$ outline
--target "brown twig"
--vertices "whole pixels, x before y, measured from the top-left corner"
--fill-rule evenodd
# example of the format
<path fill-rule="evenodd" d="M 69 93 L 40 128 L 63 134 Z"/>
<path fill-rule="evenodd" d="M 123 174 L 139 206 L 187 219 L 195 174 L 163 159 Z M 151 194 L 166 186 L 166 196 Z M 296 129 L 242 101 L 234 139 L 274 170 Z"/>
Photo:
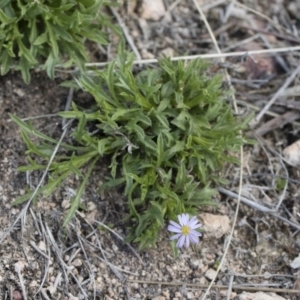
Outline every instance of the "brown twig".
<path fill-rule="evenodd" d="M 209 288 L 207 284 L 194 283 L 196 284 L 181 282 L 172 282 L 156 281 L 152 281 L 136 280 L 128 279 L 127 282 L 134 283 L 138 283 L 151 285 L 155 285 L 176 286 L 185 286 L 191 288 L 195 288 L 204 289 Z M 232 285 L 232 290 L 252 291 L 257 292 L 257 291 L 266 292 L 281 293 L 296 294 L 300 294 L 299 290 L 287 289 L 274 288 L 270 288 L 255 286 L 252 287 L 239 285 Z M 216 284 L 211 288 L 218 289 L 226 289 L 229 287 L 226 285 L 220 285 Z"/>
<path fill-rule="evenodd" d="M 239 173 L 239 187 L 236 207 L 235 212 L 232 223 L 232 228 L 229 235 L 228 240 L 226 244 L 222 258 L 218 267 L 215 274 L 201 299 L 204 300 L 207 296 L 216 279 L 219 272 L 224 263 L 226 257 L 233 237 L 234 230 L 237 220 L 240 204 L 240 199 L 242 191 L 243 166 L 243 145 L 240 148 L 240 159 L 241 165 Z M 193 0 L 194 3 L 207 29 L 218 53 L 222 55 L 222 53 L 213 32 L 210 25 L 207 20 L 205 15 L 202 10 L 199 4 L 196 0 Z M 239 112 L 235 96 L 233 92 L 232 97 L 234 110 L 237 115 Z M 231 78 L 229 74 L 225 68 L 225 74 L 227 81 L 228 85 L 232 88 Z M 220 57 L 222 63 L 225 61 L 224 57 Z M 235 1 L 231 2 L 234 3 Z"/>
<path fill-rule="evenodd" d="M 284 113 L 284 114 L 274 118 L 269 121 L 265 123 L 259 128 L 255 130 L 255 133 L 260 136 L 262 136 L 271 131 L 276 129 L 277 128 L 281 128 L 285 125 L 289 123 L 291 123 L 296 120 L 300 117 L 300 112 L 298 111 L 291 111 Z"/>
<path fill-rule="evenodd" d="M 300 44 L 300 39 L 295 38 L 272 31 L 265 30 L 260 28 L 251 27 L 243 24 L 239 24 L 239 28 L 244 28 L 250 30 L 252 30 L 256 32 L 261 33 L 268 35 L 271 35 L 281 39 L 295 43 Z"/>
<path fill-rule="evenodd" d="M 281 94 L 291 83 L 298 74 L 300 71 L 300 64 L 294 71 L 286 80 L 279 90 L 276 93 L 270 100 L 256 117 L 255 120 L 258 122 L 263 116 L 268 109 L 269 111 L 269 109 L 278 98 Z"/>

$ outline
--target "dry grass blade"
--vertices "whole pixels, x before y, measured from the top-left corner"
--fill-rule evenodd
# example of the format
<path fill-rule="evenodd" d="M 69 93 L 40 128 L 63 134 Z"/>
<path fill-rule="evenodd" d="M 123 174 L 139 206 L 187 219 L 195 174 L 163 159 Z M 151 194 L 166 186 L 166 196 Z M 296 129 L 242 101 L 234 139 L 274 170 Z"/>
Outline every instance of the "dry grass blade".
<path fill-rule="evenodd" d="M 65 106 L 65 107 L 64 111 L 68 111 L 70 108 L 71 104 L 73 100 L 74 92 L 74 88 L 70 88 L 69 91 L 67 99 Z M 63 118 L 62 121 L 62 127 L 64 127 L 66 125 L 67 119 Z"/>
<path fill-rule="evenodd" d="M 247 11 L 251 12 L 256 15 L 264 19 L 271 24 L 280 31 L 284 31 L 286 35 L 290 33 L 283 27 L 276 22 L 274 21 L 264 14 L 241 3 L 237 1 L 235 1 L 235 5 L 236 5 L 242 8 Z"/>
<path fill-rule="evenodd" d="M 300 113 L 299 111 L 289 111 L 281 115 L 276 117 L 268 121 L 263 124 L 257 129 L 255 129 L 255 134 L 258 136 L 262 136 L 268 133 L 269 132 L 274 130 L 278 128 L 283 128 L 283 126 L 296 120 L 299 119 Z"/>
<path fill-rule="evenodd" d="M 46 290 L 42 289 L 41 292 L 42 296 L 47 300 L 51 300 L 48 296 Z"/>
<path fill-rule="evenodd" d="M 21 219 L 21 224 L 23 224 L 25 229 L 25 223 L 27 212 L 30 206 L 33 199 L 34 199 L 38 192 L 39 188 L 43 185 L 47 175 L 50 167 L 62 142 L 68 131 L 68 128 L 71 123 L 72 122 L 68 122 L 64 128 L 60 138 L 57 144 L 54 149 L 41 178 L 32 195 L 17 217 L 13 223 L 3 234 L 0 240 L 0 245 L 5 239 L 12 231 Z"/>
<path fill-rule="evenodd" d="M 87 263 L 89 275 L 89 282 L 91 282 L 93 286 L 93 298 L 96 299 L 96 288 L 95 279 L 95 275 L 93 271 L 92 267 L 89 261 L 89 259 L 83 245 L 82 240 L 81 242 L 82 237 L 76 231 L 76 235 L 82 251 L 84 255 L 85 261 Z"/>
<path fill-rule="evenodd" d="M 82 242 L 90 247 L 101 251 L 102 257 L 95 255 L 98 259 L 104 262 L 108 265 L 111 270 L 122 283 L 125 279 L 125 278 L 119 271 L 133 275 L 137 276 L 137 274 L 130 272 L 129 272 L 110 263 L 106 256 L 105 251 L 102 246 L 102 244 L 97 234 L 95 233 L 99 230 L 98 229 L 94 229 L 88 236 L 89 238 L 91 235 L 95 235 L 95 242 L 93 243 L 89 242 L 88 240 L 84 239 L 80 236 L 78 236 Z M 79 243 L 75 243 L 73 246 L 65 250 L 65 253 L 71 249 L 71 248 L 78 247 Z M 86 223 L 91 227 L 92 227 L 88 222 Z M 76 213 L 80 215 L 80 211 Z M 104 224 L 100 222 L 102 224 L 105 226 Z M 114 234 L 116 235 L 115 231 Z"/>
<path fill-rule="evenodd" d="M 19 280 L 22 292 L 22 297 L 23 295 L 24 300 L 27 300 L 27 295 L 25 286 L 23 278 L 22 271 L 24 267 L 24 263 L 20 261 L 19 260 L 16 264 L 15 262 L 14 268 L 15 266 L 15 272 L 17 273 Z"/>
<path fill-rule="evenodd" d="M 118 12 L 111 6 L 109 7 L 111 11 L 117 20 L 119 25 L 121 28 L 126 39 L 128 43 L 132 49 L 138 60 L 142 59 L 141 55 L 140 55 L 139 51 L 135 45 L 133 40 L 129 33 L 129 32 L 125 24 L 121 18 Z"/>
<path fill-rule="evenodd" d="M 94 222 L 105 228 L 113 234 L 119 239 L 123 242 L 125 242 L 123 238 L 116 232 L 101 222 L 94 220 Z M 141 258 L 130 244 L 126 243 L 126 246 L 130 247 L 129 248 L 139 260 L 144 266 L 145 264 Z"/>
<path fill-rule="evenodd" d="M 43 286 L 47 279 L 49 272 L 50 263 L 51 252 L 50 245 L 46 230 L 42 219 L 40 213 L 39 215 L 38 222 L 40 226 L 39 226 L 42 232 L 43 241 L 47 247 L 47 262 L 45 265 L 44 275 L 39 287 L 38 292 L 37 290 L 36 295 L 39 294 L 37 293 L 43 289 Z"/>
<path fill-rule="evenodd" d="M 227 296 L 226 295 L 226 300 L 230 300 L 231 299 L 231 295 L 233 283 L 234 277 L 235 276 L 231 275 L 230 278 L 228 285 Z"/>
<path fill-rule="evenodd" d="M 241 202 L 242 202 L 252 208 L 261 212 L 268 213 L 272 213 L 277 212 L 273 209 L 271 209 L 257 203 L 245 197 L 241 196 L 240 198 Z M 219 187 L 218 190 L 219 192 L 236 199 L 238 198 L 238 194 L 235 193 L 222 187 Z"/>
<path fill-rule="evenodd" d="M 54 238 L 52 233 L 48 225 L 46 224 L 45 223 L 45 227 L 47 234 L 48 237 L 54 253 L 58 259 L 63 270 L 66 282 L 67 283 L 69 282 L 68 275 L 68 273 L 73 269 L 67 265 L 64 261 L 63 256 L 55 239 Z"/>
<path fill-rule="evenodd" d="M 220 58 L 220 59 L 224 58 L 233 57 L 245 57 L 249 55 L 261 54 L 290 53 L 300 51 L 300 46 L 293 46 L 291 47 L 280 47 L 271 49 L 267 49 L 247 51 L 241 51 L 225 53 L 218 53 L 202 54 L 196 55 L 178 56 L 170 58 L 172 61 L 187 60 L 193 60 L 198 58 L 207 59 Z M 159 59 L 142 59 L 140 60 L 134 60 L 133 64 L 138 65 L 136 64 L 142 65 L 149 64 L 158 63 Z M 97 62 L 93 63 L 86 63 L 85 66 L 89 68 L 90 67 L 103 67 L 108 66 L 109 62 Z M 74 70 L 68 71 L 60 68 L 64 67 L 61 65 L 57 65 L 55 70 L 64 73 L 75 73 L 79 71 Z M 94 71 L 87 71 L 88 73 Z"/>
<path fill-rule="evenodd" d="M 234 285 L 232 285 L 232 290 L 243 291 L 250 291 L 255 292 L 259 291 L 273 293 L 280 293 L 295 294 L 299 294 L 299 290 L 295 289 L 277 288 L 259 287 L 255 284 L 252 284 L 256 286 Z M 152 285 L 174 286 L 180 286 L 178 287 L 184 286 L 188 288 L 199 289 L 204 289 L 208 288 L 208 284 L 193 283 L 177 282 L 155 281 L 139 280 L 135 280 L 127 279 L 128 282 L 145 284 Z M 226 285 L 221 285 L 217 284 L 212 288 L 217 289 L 226 289 L 229 287 Z"/>
<path fill-rule="evenodd" d="M 97 239 L 97 245 L 101 252 L 103 259 L 101 257 L 100 259 L 106 263 L 110 268 L 112 272 L 116 275 L 117 278 L 119 278 L 119 280 L 124 281 L 124 279 L 125 279 L 121 273 L 117 270 L 118 268 L 114 266 L 114 265 L 109 262 L 102 247 L 101 243 L 99 239 Z"/>
<path fill-rule="evenodd" d="M 283 190 L 279 198 L 279 199 L 278 203 L 276 207 L 276 211 L 278 211 L 281 206 L 282 203 L 286 197 L 287 193 L 287 191 L 289 180 L 288 181 L 289 177 L 289 174 L 287 169 L 282 159 L 280 157 L 280 160 L 279 160 L 282 167 L 285 173 L 285 177 L 287 178 L 286 182 L 285 182 Z"/>
<path fill-rule="evenodd" d="M 262 118 L 265 113 L 273 104 L 283 92 L 291 83 L 299 73 L 300 71 L 300 64 L 294 71 L 286 80 L 279 90 L 276 93 L 270 100 L 256 117 L 255 119 L 257 122 Z"/>
<path fill-rule="evenodd" d="M 241 202 L 242 202 L 252 208 L 261 212 L 268 213 L 273 216 L 279 219 L 290 226 L 298 230 L 300 230 L 300 224 L 290 221 L 285 218 L 281 217 L 276 211 L 275 209 L 273 210 L 265 207 L 257 203 L 256 203 L 249 199 L 245 197 L 241 196 L 240 198 Z M 233 198 L 238 199 L 238 194 L 237 194 L 226 189 L 219 186 L 218 191 Z"/>
<path fill-rule="evenodd" d="M 240 173 L 239 188 L 236 208 L 234 218 L 232 224 L 232 228 L 227 242 L 224 251 L 221 261 L 218 267 L 214 276 L 204 294 L 201 298 L 203 300 L 206 298 L 216 279 L 223 265 L 229 249 L 233 235 L 237 219 L 240 203 L 241 194 L 242 190 L 243 172 L 243 148 L 241 145 L 240 150 Z M 220 55 L 221 51 L 211 28 L 199 4 L 196 0 L 193 0 L 195 5 L 197 8 L 205 24 L 210 35 L 217 50 Z M 238 113 L 238 109 L 236 101 L 234 94 L 232 94 L 233 101 L 233 105 L 236 113 Z M 230 81 L 230 77 L 227 71 L 225 69 L 225 73 L 227 80 L 227 81 L 231 88 L 232 86 Z M 224 57 L 221 57 L 221 61 L 224 61 Z"/>

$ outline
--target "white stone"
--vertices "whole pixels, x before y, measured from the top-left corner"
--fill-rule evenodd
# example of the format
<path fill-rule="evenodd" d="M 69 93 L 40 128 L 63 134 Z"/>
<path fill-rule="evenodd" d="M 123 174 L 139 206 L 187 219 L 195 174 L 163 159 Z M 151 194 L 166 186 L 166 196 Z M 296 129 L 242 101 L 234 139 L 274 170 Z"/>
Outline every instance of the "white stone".
<path fill-rule="evenodd" d="M 141 16 L 141 18 L 148 20 L 158 21 L 159 20 L 165 15 L 165 9 L 164 4 L 162 0 L 143 0 Z"/>
<path fill-rule="evenodd" d="M 42 251 L 45 252 L 46 250 L 46 244 L 42 241 L 41 240 L 38 244 L 38 248 Z"/>
<path fill-rule="evenodd" d="M 300 166 L 300 140 L 297 141 L 284 149 L 283 154 L 288 164 L 292 165 L 293 166 Z"/>
<path fill-rule="evenodd" d="M 73 266 L 77 267 L 82 265 L 82 263 L 81 259 L 77 259 L 79 258 L 75 259 L 72 263 Z"/>
<path fill-rule="evenodd" d="M 211 268 L 207 270 L 205 274 L 205 277 L 210 280 L 213 280 L 215 277 L 217 273 L 214 269 Z"/>
<path fill-rule="evenodd" d="M 300 268 L 300 255 L 294 259 L 290 264 L 291 268 L 295 269 Z"/>
<path fill-rule="evenodd" d="M 239 295 L 239 300 L 286 300 L 286 298 L 284 298 L 275 294 L 276 293 L 270 293 L 258 292 L 254 293 L 244 292 Z"/>
<path fill-rule="evenodd" d="M 205 236 L 210 237 L 216 238 L 217 239 L 221 238 L 224 234 L 228 233 L 230 229 L 230 221 L 227 215 L 215 215 L 207 213 L 199 214 L 200 220 L 202 220 L 203 225 L 202 229 L 204 230 L 205 234 Z"/>

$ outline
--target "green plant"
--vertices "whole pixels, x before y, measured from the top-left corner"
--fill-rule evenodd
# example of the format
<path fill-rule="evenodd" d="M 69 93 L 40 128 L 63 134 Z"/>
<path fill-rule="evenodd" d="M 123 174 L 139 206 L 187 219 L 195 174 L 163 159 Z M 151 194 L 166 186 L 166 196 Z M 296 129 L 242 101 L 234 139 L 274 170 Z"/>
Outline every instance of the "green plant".
<path fill-rule="evenodd" d="M 241 122 L 234 117 L 226 100 L 229 93 L 223 89 L 220 76 L 210 77 L 205 74 L 207 65 L 200 60 L 195 60 L 186 65 L 184 61 L 172 62 L 167 58 L 161 60 L 158 68 L 144 70 L 135 75 L 132 70 L 133 57 L 125 55 L 121 50 L 118 59 L 110 63 L 106 70 L 97 72 L 93 77 L 84 76 L 79 79 L 79 85 L 94 97 L 96 104 L 92 111 L 84 111 L 73 103 L 72 111 L 59 113 L 62 117 L 79 120 L 72 135 L 78 146 L 62 145 L 68 150 L 67 154 L 59 154 L 51 166 L 51 175 L 49 181 L 39 192 L 48 195 L 68 176 L 73 173 L 85 178 L 65 220 L 66 225 L 80 204 L 80 199 L 88 177 L 82 175 L 83 166 L 89 165 L 89 175 L 100 156 L 107 156 L 111 158 L 111 175 L 100 189 L 124 186 L 124 194 L 128 200 L 129 216 L 131 227 L 127 240 L 138 242 L 142 248 L 155 243 L 159 230 L 164 227 L 164 219 L 174 219 L 181 213 L 195 214 L 199 206 L 213 204 L 211 199 L 215 192 L 209 185 L 222 183 L 220 171 L 226 162 L 238 162 L 231 155 L 231 151 L 236 151 L 246 142 L 239 131 L 244 128 L 249 120 Z M 45 136 L 17 118 L 12 117 L 22 128 L 22 136 L 27 144 L 29 156 L 40 156 L 47 162 L 57 141 Z M 37 164 L 33 158 L 29 158 L 30 165 L 20 170 L 38 170 L 46 168 L 43 164 Z M 43 139 L 44 143 L 38 146 L 30 141 L 28 134 L 33 134 Z M 14 203 L 17 204 L 27 200 L 32 194 L 28 193 Z M 88 132 L 92 125 L 98 129 L 94 133 Z"/>
<path fill-rule="evenodd" d="M 54 68 L 56 64 L 63 63 L 65 67 L 75 64 L 80 70 L 84 69 L 84 64 L 88 59 L 88 55 L 84 45 L 84 40 L 89 40 L 101 44 L 107 44 L 105 33 L 100 31 L 103 26 L 112 26 L 110 23 L 99 11 L 103 3 L 102 0 L 8 0 L 1 0 L 0 5 L 0 55 L 1 75 L 6 74 L 14 64 L 17 64 L 16 69 L 21 71 L 24 81 L 28 83 L 30 80 L 30 68 L 35 67 L 42 64 L 49 77 L 54 78 Z"/>

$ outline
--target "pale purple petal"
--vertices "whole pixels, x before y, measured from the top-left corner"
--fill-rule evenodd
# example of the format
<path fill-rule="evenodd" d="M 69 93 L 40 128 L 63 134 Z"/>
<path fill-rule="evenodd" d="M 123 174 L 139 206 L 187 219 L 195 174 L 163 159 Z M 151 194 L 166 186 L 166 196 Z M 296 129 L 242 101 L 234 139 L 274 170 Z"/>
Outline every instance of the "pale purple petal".
<path fill-rule="evenodd" d="M 173 225 L 173 226 L 178 228 L 181 229 L 181 226 L 177 223 L 171 220 L 170 219 L 170 224 Z"/>
<path fill-rule="evenodd" d="M 190 235 L 191 234 L 198 236 L 202 236 L 202 233 L 199 232 L 195 230 L 191 229 L 190 231 Z"/>
<path fill-rule="evenodd" d="M 181 236 L 178 241 L 176 245 L 178 248 L 182 248 L 184 244 L 186 236 L 182 235 Z"/>
<path fill-rule="evenodd" d="M 202 224 L 200 223 L 198 224 L 196 224 L 192 226 L 189 227 L 192 229 L 196 229 L 202 226 Z"/>
<path fill-rule="evenodd" d="M 183 222 L 183 218 L 184 214 L 180 215 L 178 215 L 178 219 L 181 226 L 184 226 Z"/>
<path fill-rule="evenodd" d="M 190 235 L 198 236 L 202 236 L 202 233 L 199 232 L 195 230 L 191 230 Z"/>
<path fill-rule="evenodd" d="M 179 233 L 181 233 L 181 228 L 176 227 L 173 225 L 168 225 L 168 228 L 167 229 L 172 232 Z"/>
<path fill-rule="evenodd" d="M 194 223 L 196 223 L 194 224 L 198 223 L 197 217 L 195 216 L 193 217 L 189 220 L 188 225 L 192 226 Z"/>
<path fill-rule="evenodd" d="M 182 235 L 183 234 L 179 233 L 177 234 L 176 234 L 171 237 L 170 236 L 170 240 L 173 240 L 181 237 Z"/>
<path fill-rule="evenodd" d="M 197 228 L 203 225 L 199 223 L 199 222 L 195 216 L 194 218 L 189 221 L 188 225 L 192 228 L 195 226 L 198 226 L 198 227 Z M 200 224 L 200 226 L 197 225 L 199 225 Z"/>
<path fill-rule="evenodd" d="M 189 247 L 190 243 L 190 235 L 189 235 L 187 236 L 186 237 L 186 243 L 185 244 L 187 249 Z"/>
<path fill-rule="evenodd" d="M 192 234 L 190 234 L 189 237 L 192 243 L 196 244 L 199 243 L 199 239 L 198 236 L 196 236 Z"/>
<path fill-rule="evenodd" d="M 200 224 L 196 216 L 195 216 L 191 218 L 187 225 L 191 227 L 189 228 L 192 228 L 193 230 L 194 226 L 198 226 L 196 228 L 200 227 L 202 226 L 201 222 Z"/>
<path fill-rule="evenodd" d="M 183 226 L 187 225 L 187 224 L 189 221 L 189 215 L 187 214 L 182 214 L 178 216 L 179 221 L 181 226 Z"/>
<path fill-rule="evenodd" d="M 184 225 L 187 225 L 189 221 L 190 217 L 188 214 L 185 214 L 184 217 Z"/>

